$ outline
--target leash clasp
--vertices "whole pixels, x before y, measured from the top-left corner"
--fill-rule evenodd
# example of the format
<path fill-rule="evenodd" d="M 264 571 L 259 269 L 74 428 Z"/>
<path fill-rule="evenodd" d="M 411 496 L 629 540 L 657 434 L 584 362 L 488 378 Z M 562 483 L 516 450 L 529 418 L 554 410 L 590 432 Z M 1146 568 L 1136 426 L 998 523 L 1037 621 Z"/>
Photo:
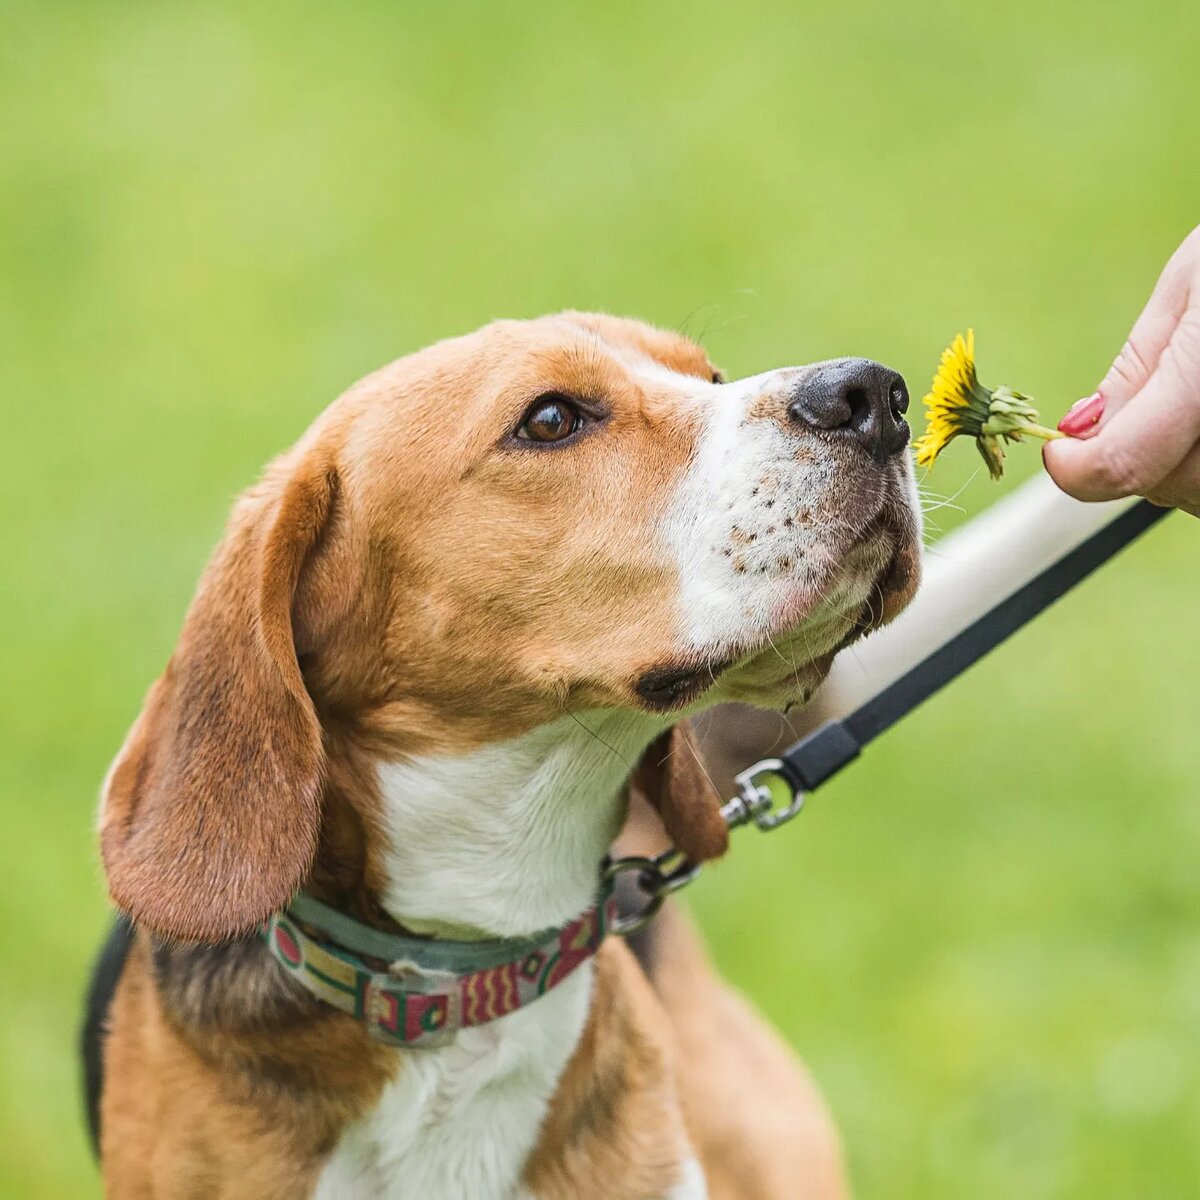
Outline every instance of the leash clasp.
<path fill-rule="evenodd" d="M 768 833 L 797 816 L 804 806 L 805 793 L 794 784 L 785 764 L 773 758 L 760 761 L 735 776 L 739 794 L 721 806 L 721 815 L 731 830 L 750 823 Z M 643 930 L 660 910 L 668 895 L 690 884 L 700 874 L 701 866 L 691 862 L 674 846 L 656 857 L 631 856 L 607 860 L 601 876 L 605 884 L 613 886 L 620 875 L 636 871 L 635 883 L 647 899 L 640 911 L 618 916 L 610 927 L 610 932 L 625 937 Z"/>
<path fill-rule="evenodd" d="M 722 807 L 722 815 L 731 829 L 753 822 L 761 831 L 769 832 L 788 822 L 803 810 L 806 794 L 794 784 L 785 764 L 778 757 L 759 761 L 735 776 L 739 794 Z"/>

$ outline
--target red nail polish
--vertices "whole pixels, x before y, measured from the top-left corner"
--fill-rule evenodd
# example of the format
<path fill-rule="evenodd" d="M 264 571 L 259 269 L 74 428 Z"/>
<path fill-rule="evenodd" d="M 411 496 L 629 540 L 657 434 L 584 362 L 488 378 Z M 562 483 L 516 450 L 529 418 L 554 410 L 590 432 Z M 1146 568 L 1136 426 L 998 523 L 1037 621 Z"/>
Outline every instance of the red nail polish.
<path fill-rule="evenodd" d="M 1071 437 L 1077 437 L 1090 431 L 1098 424 L 1104 414 L 1105 402 L 1100 393 L 1096 392 L 1090 396 L 1076 402 L 1058 424 L 1057 429 Z"/>

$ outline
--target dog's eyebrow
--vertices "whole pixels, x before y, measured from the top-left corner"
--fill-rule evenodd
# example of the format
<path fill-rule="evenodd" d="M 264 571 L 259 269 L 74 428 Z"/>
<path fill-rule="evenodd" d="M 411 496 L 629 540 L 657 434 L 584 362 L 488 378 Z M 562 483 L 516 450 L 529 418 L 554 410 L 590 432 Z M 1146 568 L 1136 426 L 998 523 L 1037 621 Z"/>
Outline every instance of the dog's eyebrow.
<path fill-rule="evenodd" d="M 581 328 L 580 332 L 587 341 L 570 343 L 560 348 L 569 366 L 575 369 L 594 371 L 603 371 L 610 370 L 617 364 L 626 365 L 621 350 L 604 339 L 599 333 Z"/>
<path fill-rule="evenodd" d="M 518 382 L 504 388 L 506 412 L 511 406 L 511 419 L 516 420 L 527 405 L 546 393 L 559 392 L 584 404 L 607 405 L 613 386 L 630 382 L 633 370 L 618 349 L 580 326 L 581 340 L 564 342 L 535 352 Z"/>
<path fill-rule="evenodd" d="M 709 387 L 713 386 L 712 378 L 678 370 L 647 354 L 640 354 L 636 361 L 630 363 L 631 370 L 641 378 L 692 390 L 700 386 Z"/>

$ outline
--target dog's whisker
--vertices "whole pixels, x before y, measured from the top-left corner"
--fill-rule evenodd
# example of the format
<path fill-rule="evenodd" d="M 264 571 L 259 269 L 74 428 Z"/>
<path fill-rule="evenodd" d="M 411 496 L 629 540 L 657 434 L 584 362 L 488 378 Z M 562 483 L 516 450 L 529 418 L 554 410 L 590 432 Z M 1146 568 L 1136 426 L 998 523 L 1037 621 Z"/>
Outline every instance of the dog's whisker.
<path fill-rule="evenodd" d="M 634 765 L 614 747 L 594 730 L 589 728 L 571 709 L 565 709 L 566 714 L 582 729 L 600 744 L 606 748 L 621 762 L 632 770 Z"/>

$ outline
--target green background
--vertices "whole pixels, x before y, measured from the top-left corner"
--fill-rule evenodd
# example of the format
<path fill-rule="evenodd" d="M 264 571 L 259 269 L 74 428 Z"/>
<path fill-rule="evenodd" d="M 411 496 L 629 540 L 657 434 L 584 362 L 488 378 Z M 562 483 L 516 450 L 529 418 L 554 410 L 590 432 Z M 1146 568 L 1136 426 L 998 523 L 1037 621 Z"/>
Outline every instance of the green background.
<path fill-rule="evenodd" d="M 731 376 L 835 354 L 866 353 L 902 368 L 919 391 L 951 334 L 974 323 L 984 377 L 1034 391 L 1052 417 L 1098 381 L 1172 248 L 1200 217 L 1200 7 L 1189 0 L 813 3 L 230 4 L 9 2 L 0 46 L 0 547 L 0 1126 L 0 1191 L 6 1196 L 93 1196 L 98 1191 L 81 1132 L 73 1041 L 86 966 L 108 917 L 91 829 L 98 784 L 149 683 L 166 659 L 197 574 L 235 493 L 345 385 L 386 359 L 492 318 L 575 306 L 629 313 L 700 334 Z M 893 733 L 770 842 L 748 833 L 694 894 L 717 959 L 808 1057 L 837 1114 L 862 1198 L 1200 1196 L 1200 806 L 1196 793 L 1200 525 L 1178 516 Z M 970 514 L 1000 494 L 959 446 L 930 483 Z M 1035 450 L 1011 454 L 1013 481 L 1038 469 Z M 945 507 L 933 516 L 944 529 L 963 517 Z"/>

